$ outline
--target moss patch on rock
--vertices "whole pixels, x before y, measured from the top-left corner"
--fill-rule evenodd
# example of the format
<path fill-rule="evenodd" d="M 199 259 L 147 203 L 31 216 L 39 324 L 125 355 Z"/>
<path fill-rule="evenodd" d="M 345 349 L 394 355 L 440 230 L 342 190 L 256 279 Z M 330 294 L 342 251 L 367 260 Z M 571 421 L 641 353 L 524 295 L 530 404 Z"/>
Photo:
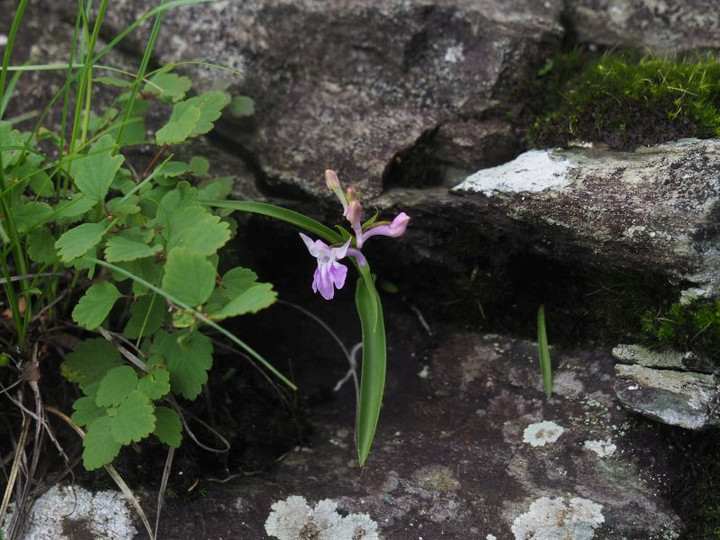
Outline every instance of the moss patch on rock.
<path fill-rule="evenodd" d="M 680 58 L 662 58 L 640 54 L 632 51 L 597 53 L 577 49 L 555 57 L 523 85 L 523 94 L 531 96 L 528 104 L 531 119 L 527 130 L 530 145 L 538 147 L 568 146 L 576 141 L 583 141 L 603 143 L 614 149 L 629 150 L 641 145 L 655 144 L 686 137 L 707 138 L 720 135 L 720 61 L 709 55 L 697 55 Z"/>

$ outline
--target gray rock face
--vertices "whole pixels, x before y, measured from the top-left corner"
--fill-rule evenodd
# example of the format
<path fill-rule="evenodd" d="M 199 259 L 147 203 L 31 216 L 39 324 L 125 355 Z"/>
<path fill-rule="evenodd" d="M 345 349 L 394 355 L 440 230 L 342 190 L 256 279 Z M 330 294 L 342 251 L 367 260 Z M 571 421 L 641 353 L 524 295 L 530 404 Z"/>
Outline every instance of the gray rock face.
<path fill-rule="evenodd" d="M 440 128 L 444 155 L 471 170 L 507 159 L 518 145 L 517 137 L 508 137 L 506 126 L 485 123 L 481 118 L 493 113 L 494 95 L 522 76 L 531 62 L 539 61 L 563 36 L 559 20 L 561 1 L 476 3 L 465 0 L 437 3 L 421 0 L 380 2 L 373 0 L 344 0 L 339 2 L 256 0 L 249 2 L 224 2 L 187 7 L 168 11 L 156 51 L 160 62 L 198 60 L 232 66 L 243 72 L 240 77 L 215 70 L 192 70 L 203 78 L 205 86 L 225 85 L 234 93 L 247 93 L 257 101 L 257 116 L 249 123 L 228 122 L 219 127 L 223 135 L 249 152 L 273 187 L 294 188 L 320 198 L 326 194 L 322 171 L 329 167 L 339 170 L 341 178 L 352 178 L 365 198 L 382 193 L 382 175 L 398 153 L 413 146 L 421 136 Z M 116 3 L 107 18 L 113 29 L 120 29 L 146 10 L 147 3 L 141 0 L 126 0 Z"/>
<path fill-rule="evenodd" d="M 720 140 L 689 140 L 646 148 L 629 153 L 590 149 L 563 151 L 532 151 L 501 167 L 484 170 L 468 178 L 455 188 L 454 192 L 471 198 L 465 204 L 486 207 L 514 220 L 532 224 L 543 231 L 549 243 L 559 240 L 585 250 L 587 260 L 666 271 L 668 275 L 697 284 L 704 294 L 716 294 L 720 288 L 717 259 L 720 242 L 717 229 L 717 216 L 720 209 Z"/>
<path fill-rule="evenodd" d="M 670 369 L 686 371 L 692 371 L 704 373 L 713 373 L 714 367 L 711 362 L 700 358 L 692 352 L 682 353 L 678 351 L 670 349 L 660 350 L 651 350 L 643 346 L 635 344 L 619 344 L 612 351 L 613 356 L 622 363 L 637 364 L 645 367 L 661 369 Z"/>
<path fill-rule="evenodd" d="M 367 514 L 381 538 L 485 538 L 489 535 L 502 539 L 551 538 L 676 538 L 684 527 L 662 493 L 667 493 L 667 464 L 672 464 L 671 442 L 648 431 L 650 424 L 622 409 L 613 391 L 613 358 L 602 350 L 552 351 L 555 368 L 555 394 L 547 401 L 541 390 L 536 344 L 489 335 L 483 336 L 434 327 L 435 348 L 423 349 L 429 338 L 415 318 L 394 316 L 394 340 L 390 356 L 387 392 L 375 445 L 364 471 L 359 470 L 353 458 L 353 437 L 349 425 L 353 417 L 352 389 L 344 389 L 338 401 L 317 410 L 317 427 L 310 446 L 287 454 L 272 473 L 253 478 L 236 479 L 222 486 L 206 484 L 207 496 L 196 503 L 169 500 L 161 531 L 162 538 L 183 538 L 201 530 L 194 516 L 202 513 L 207 536 L 262 538 L 263 523 L 276 532 L 283 522 L 279 510 L 307 509 L 291 519 L 308 518 L 314 506 L 315 523 L 338 520 L 334 512 L 321 515 L 321 508 L 337 506 L 344 515 Z"/>
<path fill-rule="evenodd" d="M 581 42 L 615 46 L 619 44 L 662 54 L 705 48 L 716 48 L 720 39 L 720 21 L 717 17 L 717 3 L 712 0 L 685 0 L 681 2 L 675 2 L 664 0 L 572 0 L 567 3 L 567 17 Z"/>
<path fill-rule="evenodd" d="M 696 430 L 720 425 L 720 418 L 717 413 L 718 401 L 718 385 L 715 375 L 654 369 L 638 365 L 625 365 L 619 364 L 615 367 L 617 378 L 615 388 L 617 396 L 625 407 L 636 412 L 670 425 Z"/>

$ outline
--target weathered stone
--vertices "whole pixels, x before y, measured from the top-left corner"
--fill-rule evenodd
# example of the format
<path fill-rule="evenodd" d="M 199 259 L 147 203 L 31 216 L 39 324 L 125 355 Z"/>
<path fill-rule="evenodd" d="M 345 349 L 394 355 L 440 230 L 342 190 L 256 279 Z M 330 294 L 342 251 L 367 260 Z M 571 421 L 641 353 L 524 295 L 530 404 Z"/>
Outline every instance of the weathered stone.
<path fill-rule="evenodd" d="M 621 362 L 640 365 L 645 367 L 691 371 L 706 373 L 713 373 L 714 369 L 713 363 L 706 359 L 702 359 L 692 352 L 687 352 L 683 353 L 672 349 L 652 350 L 637 344 L 618 344 L 612 351 L 613 356 Z"/>
<path fill-rule="evenodd" d="M 572 0 L 567 3 L 566 17 L 572 31 L 580 42 L 611 46 L 624 45 L 661 54 L 675 53 L 683 51 L 712 48 L 717 48 L 720 37 L 720 21 L 716 15 L 717 5 L 714 0 L 685 0 L 681 2 L 675 2 L 664 0 Z"/>
<path fill-rule="evenodd" d="M 508 538 L 527 538 L 523 532 L 539 526 L 548 535 L 541 538 L 566 538 L 570 533 L 585 534 L 571 538 L 675 538 L 684 527 L 661 493 L 667 493 L 667 468 L 659 475 L 648 469 L 647 455 L 652 455 L 654 466 L 671 462 L 671 443 L 649 431 L 654 425 L 621 409 L 612 389 L 613 357 L 599 349 L 553 353 L 556 379 L 565 381 L 551 399 L 545 399 L 537 365 L 536 344 L 489 335 L 481 336 L 435 327 L 434 337 L 427 336 L 418 321 L 402 320 L 404 338 L 394 340 L 390 356 L 387 392 L 375 445 L 364 470 L 358 469 L 354 457 L 352 432 L 347 428 L 353 417 L 354 400 L 350 389 L 336 402 L 319 408 L 311 448 L 299 448 L 287 455 L 271 473 L 253 478 L 239 478 L 220 486 L 206 485 L 206 497 L 194 504 L 169 500 L 160 535 L 176 539 L 200 529 L 192 515 L 203 513 L 205 527 L 219 535 L 259 538 L 274 504 L 285 501 L 286 507 L 292 494 L 303 497 L 305 502 L 293 499 L 306 515 L 318 514 L 321 500 L 347 514 L 368 514 L 381 538 Z M 524 431 L 536 424 L 547 431 L 543 447 L 524 441 Z M 438 345 L 431 350 L 423 347 L 432 339 Z M 269 524 L 275 530 L 278 517 L 275 512 Z"/>
<path fill-rule="evenodd" d="M 161 63 L 195 60 L 232 66 L 243 73 L 239 76 L 213 69 L 193 68 L 194 77 L 202 79 L 201 87 L 226 86 L 231 92 L 248 94 L 257 101 L 256 116 L 249 122 L 228 120 L 217 128 L 227 138 L 244 148 L 275 187 L 297 190 L 321 198 L 327 195 L 321 171 L 329 167 L 339 170 L 341 178 L 351 178 L 364 196 L 378 196 L 383 189 L 382 176 L 396 155 L 439 126 L 461 122 L 465 126 L 446 129 L 466 131 L 470 138 L 451 133 L 443 138 L 443 156 L 462 155 L 455 166 L 484 165 L 506 158 L 517 142 L 503 126 L 487 125 L 480 117 L 494 107 L 493 95 L 523 76 L 528 66 L 542 59 L 559 43 L 563 33 L 559 21 L 562 2 L 496 2 L 479 4 L 465 0 L 437 3 L 422 0 L 379 2 L 372 0 L 346 0 L 338 2 L 255 0 L 251 2 L 220 2 L 170 10 L 164 17 L 164 28 L 155 50 Z M 144 0 L 126 0 L 116 3 L 106 19 L 116 32 L 148 9 Z M 475 158 L 467 146 L 471 140 Z M 501 151 L 497 140 L 505 141 Z"/>
<path fill-rule="evenodd" d="M 699 285 L 706 294 L 716 294 L 720 289 L 720 275 L 717 271 L 720 241 L 717 228 L 717 215 L 720 208 L 720 140 L 687 140 L 642 149 L 629 153 L 592 149 L 576 149 L 565 151 L 532 151 L 503 166 L 478 172 L 456 187 L 453 192 L 472 197 L 465 204 L 489 208 L 512 219 L 531 224 L 542 231 L 548 243 L 560 242 L 585 250 L 586 261 L 595 260 L 604 264 L 660 270 L 675 278 Z"/>
<path fill-rule="evenodd" d="M 631 410 L 670 425 L 696 430 L 720 425 L 720 419 L 716 412 L 718 401 L 718 385 L 714 375 L 648 368 L 640 365 L 628 365 L 618 364 L 615 368 L 617 377 L 615 391 L 622 404 Z"/>

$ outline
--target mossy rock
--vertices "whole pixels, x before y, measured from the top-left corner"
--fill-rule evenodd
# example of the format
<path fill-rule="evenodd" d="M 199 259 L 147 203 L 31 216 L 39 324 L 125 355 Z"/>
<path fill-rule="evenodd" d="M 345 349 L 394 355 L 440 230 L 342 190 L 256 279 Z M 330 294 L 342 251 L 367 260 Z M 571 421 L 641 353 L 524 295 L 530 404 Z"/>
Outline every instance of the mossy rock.
<path fill-rule="evenodd" d="M 687 137 L 709 138 L 720 135 L 720 62 L 710 55 L 669 58 L 642 56 L 634 52 L 611 52 L 600 55 L 576 49 L 550 60 L 523 88 L 523 92 L 531 96 L 529 104 L 532 118 L 528 128 L 528 137 L 532 145 L 539 147 L 568 146 L 577 141 L 583 141 L 603 143 L 614 149 L 625 150 Z"/>

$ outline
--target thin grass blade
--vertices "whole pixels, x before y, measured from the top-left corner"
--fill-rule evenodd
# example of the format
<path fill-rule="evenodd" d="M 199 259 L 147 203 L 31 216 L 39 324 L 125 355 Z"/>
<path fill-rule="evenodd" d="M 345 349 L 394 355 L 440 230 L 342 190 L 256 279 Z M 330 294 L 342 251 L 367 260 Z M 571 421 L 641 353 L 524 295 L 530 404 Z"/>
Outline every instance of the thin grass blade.
<path fill-rule="evenodd" d="M 542 377 L 543 387 L 546 397 L 550 398 L 552 395 L 552 388 L 553 384 L 552 377 L 552 368 L 550 355 L 546 331 L 545 314 L 544 305 L 541 305 L 538 311 L 538 339 L 539 359 L 540 369 Z"/>

